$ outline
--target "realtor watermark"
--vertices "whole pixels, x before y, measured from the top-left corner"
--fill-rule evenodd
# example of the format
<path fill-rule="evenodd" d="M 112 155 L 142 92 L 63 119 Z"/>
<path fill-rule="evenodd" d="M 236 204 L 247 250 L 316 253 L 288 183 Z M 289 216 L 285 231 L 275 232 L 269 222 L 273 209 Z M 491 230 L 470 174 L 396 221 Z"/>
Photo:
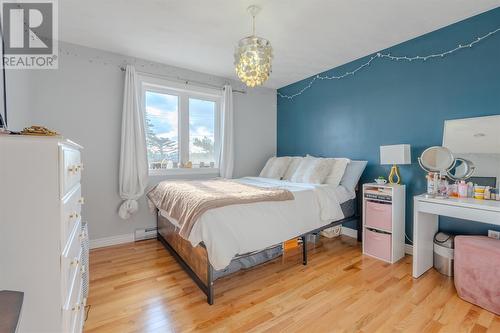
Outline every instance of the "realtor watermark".
<path fill-rule="evenodd" d="M 57 0 L 0 0 L 1 4 L 2 39 L 3 39 L 2 65 L 7 69 L 58 69 L 58 29 Z"/>

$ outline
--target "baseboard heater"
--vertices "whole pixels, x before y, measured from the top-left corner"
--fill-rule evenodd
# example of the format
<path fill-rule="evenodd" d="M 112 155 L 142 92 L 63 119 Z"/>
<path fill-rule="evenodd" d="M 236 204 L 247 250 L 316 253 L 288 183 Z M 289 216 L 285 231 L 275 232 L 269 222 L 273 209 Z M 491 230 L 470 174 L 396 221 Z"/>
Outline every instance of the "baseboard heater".
<path fill-rule="evenodd" d="M 157 237 L 157 227 L 150 227 L 148 228 L 140 229 L 136 229 L 134 235 L 134 239 L 135 241 L 139 241 L 143 240 L 152 239 Z"/>

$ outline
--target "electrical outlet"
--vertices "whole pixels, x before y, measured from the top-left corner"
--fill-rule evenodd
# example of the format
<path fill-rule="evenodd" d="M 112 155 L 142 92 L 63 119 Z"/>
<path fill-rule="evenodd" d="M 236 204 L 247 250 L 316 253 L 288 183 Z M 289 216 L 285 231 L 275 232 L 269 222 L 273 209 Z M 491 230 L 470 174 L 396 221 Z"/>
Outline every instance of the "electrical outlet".
<path fill-rule="evenodd" d="M 496 239 L 500 239 L 500 231 L 488 230 L 488 237 Z"/>

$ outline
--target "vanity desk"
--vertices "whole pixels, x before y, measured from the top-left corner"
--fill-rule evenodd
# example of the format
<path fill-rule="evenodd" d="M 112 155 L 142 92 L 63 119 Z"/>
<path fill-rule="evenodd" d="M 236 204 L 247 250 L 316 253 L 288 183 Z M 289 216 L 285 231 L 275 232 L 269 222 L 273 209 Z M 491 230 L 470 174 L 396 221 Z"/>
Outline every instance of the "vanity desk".
<path fill-rule="evenodd" d="M 429 269 L 433 266 L 433 240 L 434 236 L 438 230 L 438 218 L 440 215 L 496 225 L 500 225 L 500 201 L 486 200 L 478 200 L 470 198 L 428 198 L 424 195 L 419 195 L 414 197 L 413 256 L 413 277 L 418 278 Z"/>

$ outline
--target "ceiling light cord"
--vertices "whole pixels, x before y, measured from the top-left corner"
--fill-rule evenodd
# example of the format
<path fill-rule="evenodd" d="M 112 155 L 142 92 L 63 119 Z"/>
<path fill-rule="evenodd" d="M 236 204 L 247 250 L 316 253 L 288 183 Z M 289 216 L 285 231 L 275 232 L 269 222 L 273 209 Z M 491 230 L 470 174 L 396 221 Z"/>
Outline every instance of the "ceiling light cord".
<path fill-rule="evenodd" d="M 251 5 L 247 8 L 247 12 L 251 15 L 252 19 L 252 37 L 255 37 L 255 20 L 257 15 L 260 11 L 261 9 L 259 6 L 255 5 Z"/>
<path fill-rule="evenodd" d="M 252 15 L 252 36 L 255 36 L 255 15 Z"/>
<path fill-rule="evenodd" d="M 439 58 L 443 58 L 462 49 L 470 48 L 485 39 L 499 32 L 500 32 L 500 28 L 497 29 L 477 38 L 468 44 L 460 44 L 456 47 L 445 52 L 423 56 L 394 56 L 389 53 L 383 53 L 379 52 L 371 57 L 368 61 L 352 71 L 348 71 L 341 75 L 326 75 L 317 74 L 310 80 L 308 84 L 297 92 L 289 95 L 278 92 L 278 96 L 290 100 L 300 95 L 313 86 L 316 80 L 339 80 L 350 76 L 354 76 L 354 74 L 366 67 L 370 66 L 373 61 L 378 58 L 382 58 L 394 61 L 406 61 L 410 62 L 415 61 L 427 61 L 428 59 Z"/>

